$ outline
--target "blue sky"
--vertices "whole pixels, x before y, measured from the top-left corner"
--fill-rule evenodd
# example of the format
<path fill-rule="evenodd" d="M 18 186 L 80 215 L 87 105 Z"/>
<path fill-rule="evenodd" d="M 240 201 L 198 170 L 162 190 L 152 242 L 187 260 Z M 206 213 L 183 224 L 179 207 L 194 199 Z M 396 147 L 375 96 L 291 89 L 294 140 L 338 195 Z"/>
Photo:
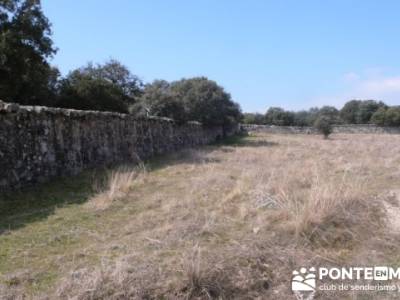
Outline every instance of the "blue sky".
<path fill-rule="evenodd" d="M 110 58 L 118 59 L 146 82 L 156 79 L 176 80 L 185 77 L 204 75 L 222 85 L 242 107 L 245 112 L 255 111 L 264 112 L 269 106 L 279 106 L 293 110 L 306 109 L 313 106 L 332 105 L 339 107 L 349 99 L 357 98 L 382 100 L 389 104 L 400 104 L 400 1 L 359 0 L 311 1 L 201 0 L 195 1 L 173 0 L 150 0 L 146 1 L 120 0 L 112 1 L 90 0 L 42 0 L 43 9 L 53 25 L 53 39 L 59 50 L 52 62 L 60 68 L 63 74 L 88 62 L 103 62 Z"/>

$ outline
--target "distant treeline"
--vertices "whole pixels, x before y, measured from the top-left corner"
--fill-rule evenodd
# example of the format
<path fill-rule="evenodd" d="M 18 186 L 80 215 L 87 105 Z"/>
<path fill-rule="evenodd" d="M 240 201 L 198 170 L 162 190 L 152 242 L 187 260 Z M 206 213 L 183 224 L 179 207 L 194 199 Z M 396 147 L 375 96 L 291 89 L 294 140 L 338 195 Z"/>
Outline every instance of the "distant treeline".
<path fill-rule="evenodd" d="M 312 108 L 308 110 L 296 111 L 288 111 L 278 107 L 270 107 L 265 114 L 257 113 L 244 113 L 243 122 L 249 124 L 261 124 L 287 126 L 313 126 L 318 118 L 322 116 L 330 119 L 332 124 L 373 124 L 381 126 L 400 126 L 400 106 L 389 106 L 380 101 L 370 100 L 350 100 L 340 110 L 331 106 L 324 106 L 321 108 Z"/>
<path fill-rule="evenodd" d="M 88 110 L 111 111 L 136 114 L 138 116 L 159 116 L 172 118 L 181 123 L 190 120 L 199 121 L 206 125 L 219 125 L 228 126 L 239 121 L 243 117 L 239 105 L 232 100 L 230 94 L 215 82 L 204 77 L 199 77 L 170 82 L 159 80 L 145 85 L 139 77 L 131 73 L 128 68 L 116 60 L 110 60 L 103 64 L 88 64 L 71 72 L 62 77 L 57 67 L 49 65 L 49 59 L 53 57 L 57 51 L 51 39 L 51 26 L 49 20 L 45 17 L 41 8 L 40 0 L 9 0 L 0 2 L 0 99 L 9 102 L 15 102 L 27 105 L 41 105 Z"/>

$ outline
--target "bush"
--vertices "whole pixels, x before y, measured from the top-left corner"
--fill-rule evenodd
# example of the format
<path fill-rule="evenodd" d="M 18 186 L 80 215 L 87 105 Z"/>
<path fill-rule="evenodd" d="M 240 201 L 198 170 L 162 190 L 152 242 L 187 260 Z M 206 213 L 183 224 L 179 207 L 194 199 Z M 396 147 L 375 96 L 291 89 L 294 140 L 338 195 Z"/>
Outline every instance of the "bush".
<path fill-rule="evenodd" d="M 332 119 L 327 116 L 321 115 L 323 116 L 318 117 L 314 124 L 314 125 L 321 134 L 323 134 L 325 139 L 332 133 Z"/>

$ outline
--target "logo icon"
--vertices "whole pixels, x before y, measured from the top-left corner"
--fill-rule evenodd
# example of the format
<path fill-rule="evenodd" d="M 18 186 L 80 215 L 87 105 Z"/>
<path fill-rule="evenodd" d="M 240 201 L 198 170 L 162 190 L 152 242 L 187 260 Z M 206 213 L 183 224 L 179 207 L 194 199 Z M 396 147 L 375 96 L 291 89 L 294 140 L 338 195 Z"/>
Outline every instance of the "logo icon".
<path fill-rule="evenodd" d="M 316 278 L 315 271 L 316 271 L 314 267 L 311 267 L 307 272 L 307 269 L 303 267 L 302 269 L 301 267 L 300 272 L 299 272 L 295 270 L 293 271 L 292 284 L 292 291 L 315 291 L 316 285 Z"/>
<path fill-rule="evenodd" d="M 291 289 L 298 300 L 313 300 L 316 288 L 316 270 L 313 266 L 307 270 L 304 266 L 300 271 L 294 270 L 292 273 Z"/>

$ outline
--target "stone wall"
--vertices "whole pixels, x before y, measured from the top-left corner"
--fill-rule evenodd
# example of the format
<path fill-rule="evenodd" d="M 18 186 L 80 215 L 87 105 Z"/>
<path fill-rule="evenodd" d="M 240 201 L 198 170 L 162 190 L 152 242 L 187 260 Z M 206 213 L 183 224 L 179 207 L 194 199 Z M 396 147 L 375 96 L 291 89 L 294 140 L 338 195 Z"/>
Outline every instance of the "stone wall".
<path fill-rule="evenodd" d="M 333 127 L 333 133 L 358 133 L 356 134 L 364 133 L 369 134 L 373 133 L 382 134 L 400 134 L 400 127 L 386 127 L 378 126 L 370 124 L 366 124 L 362 125 L 355 124 L 353 125 L 338 125 Z"/>
<path fill-rule="evenodd" d="M 316 134 L 319 132 L 313 127 L 287 126 L 264 125 L 244 124 L 240 125 L 241 130 L 246 131 L 257 131 L 269 133 L 282 134 Z M 363 124 L 359 125 L 355 124 L 353 125 L 337 125 L 333 126 L 333 133 L 339 133 L 348 134 L 352 133 L 359 134 L 400 134 L 400 127 L 382 127 L 374 125 L 368 124 Z"/>
<path fill-rule="evenodd" d="M 136 119 L 131 115 L 107 112 L 84 111 L 36 106 L 19 106 L 15 104 L 7 104 L 0 101 L 0 190 L 19 187 L 32 183 L 45 181 L 56 176 L 76 174 L 86 168 L 101 166 L 128 161 L 135 161 L 149 158 L 155 155 L 175 151 L 179 149 L 210 143 L 223 136 L 223 128 L 205 128 L 199 123 L 193 122 L 180 126 L 176 125 L 172 120 L 163 118 Z"/>
<path fill-rule="evenodd" d="M 240 126 L 241 130 L 250 132 L 251 131 L 264 132 L 268 133 L 281 134 L 306 134 L 317 133 L 316 129 L 312 127 L 287 126 L 264 125 L 247 124 L 241 124 Z"/>

